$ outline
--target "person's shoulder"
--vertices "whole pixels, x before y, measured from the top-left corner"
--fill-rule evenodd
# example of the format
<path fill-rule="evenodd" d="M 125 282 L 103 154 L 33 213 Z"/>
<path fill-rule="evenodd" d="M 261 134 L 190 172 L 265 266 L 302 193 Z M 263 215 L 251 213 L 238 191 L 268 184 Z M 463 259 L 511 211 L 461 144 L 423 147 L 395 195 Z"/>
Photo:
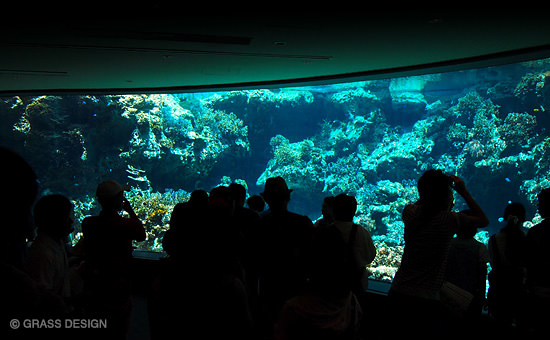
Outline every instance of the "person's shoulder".
<path fill-rule="evenodd" d="M 306 226 L 309 228 L 313 228 L 313 223 L 307 216 L 298 214 L 294 212 L 289 211 L 280 212 L 274 213 L 272 212 L 263 216 L 259 220 L 261 224 L 267 224 L 274 223 L 279 224 L 283 222 L 289 226 L 295 226 L 299 225 Z"/>
<path fill-rule="evenodd" d="M 88 227 L 99 223 L 100 217 L 101 216 L 87 216 L 82 220 L 81 225 L 83 232 L 85 232 L 87 228 L 90 228 Z"/>
<path fill-rule="evenodd" d="M 403 209 L 402 216 L 404 221 L 408 221 L 408 220 L 412 219 L 418 215 L 420 211 L 420 205 L 416 204 L 407 204 Z"/>
<path fill-rule="evenodd" d="M 89 223 L 94 220 L 94 218 L 97 216 L 88 216 L 84 218 L 81 223 Z"/>
<path fill-rule="evenodd" d="M 550 237 L 550 221 L 543 220 L 543 221 L 530 228 L 527 232 L 527 238 L 531 239 L 536 238 L 545 237 L 542 235 L 549 235 L 546 237 Z"/>
<path fill-rule="evenodd" d="M 542 232 L 550 227 L 550 223 L 545 220 L 543 220 L 543 221 L 535 225 L 528 230 L 528 233 L 537 233 Z"/>
<path fill-rule="evenodd" d="M 367 233 L 368 235 L 368 230 L 363 225 L 356 223 L 352 223 L 352 228 L 356 228 L 359 233 Z"/>
<path fill-rule="evenodd" d="M 235 214 L 238 218 L 239 217 L 252 220 L 258 220 L 260 217 L 260 215 L 252 209 L 244 207 L 237 207 L 235 210 Z"/>
<path fill-rule="evenodd" d="M 313 223 L 309 217 L 292 212 L 288 212 L 291 217 L 297 221 L 299 221 L 302 223 L 313 226 Z"/>
<path fill-rule="evenodd" d="M 418 204 L 407 204 L 403 209 L 403 213 L 414 213 L 418 211 L 420 207 L 420 205 Z"/>

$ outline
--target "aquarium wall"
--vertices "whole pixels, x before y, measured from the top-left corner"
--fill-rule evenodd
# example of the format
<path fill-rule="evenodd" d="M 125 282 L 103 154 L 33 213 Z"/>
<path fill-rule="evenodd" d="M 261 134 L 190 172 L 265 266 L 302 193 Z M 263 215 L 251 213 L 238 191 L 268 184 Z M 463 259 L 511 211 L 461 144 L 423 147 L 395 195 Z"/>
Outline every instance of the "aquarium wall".
<path fill-rule="evenodd" d="M 370 269 L 373 278 L 391 280 L 400 262 L 403 246 L 403 226 L 401 215 L 404 206 L 417 200 L 416 181 L 425 170 L 435 167 L 462 177 L 473 195 L 490 218 L 491 225 L 477 235 L 481 240 L 500 229 L 499 219 L 508 201 L 518 201 L 526 205 L 528 213 L 527 227 L 539 220 L 535 206 L 536 195 L 543 188 L 550 187 L 550 58 L 508 65 L 408 77 L 304 87 L 257 89 L 208 93 L 104 95 L 56 95 L 3 97 L 0 103 L 0 144 L 16 150 L 28 160 L 38 175 L 42 193 L 61 193 L 73 200 L 78 221 L 99 211 L 94 195 L 98 183 L 109 178 L 132 185 L 127 197 L 146 226 L 148 238 L 136 247 L 162 252 L 161 240 L 174 204 L 187 200 L 191 191 L 236 182 L 244 184 L 250 195 L 261 193 L 267 177 L 282 176 L 293 190 L 289 209 L 316 220 L 320 217 L 323 197 L 344 192 L 356 196 L 359 205 L 356 220 L 373 235 L 378 254 Z M 458 200 L 455 209 L 465 209 L 465 204 Z M 77 224 L 74 240 L 80 238 Z"/>

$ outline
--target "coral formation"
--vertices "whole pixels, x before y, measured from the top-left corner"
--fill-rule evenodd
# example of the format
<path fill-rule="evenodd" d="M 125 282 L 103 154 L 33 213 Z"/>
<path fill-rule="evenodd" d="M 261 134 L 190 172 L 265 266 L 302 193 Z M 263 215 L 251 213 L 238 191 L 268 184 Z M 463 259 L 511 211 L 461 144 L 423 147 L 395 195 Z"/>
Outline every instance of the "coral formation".
<path fill-rule="evenodd" d="M 188 193 L 197 188 L 209 189 L 220 184 L 227 185 L 234 180 L 246 186 L 251 194 L 259 193 L 267 177 L 283 175 L 292 189 L 291 209 L 315 219 L 319 216 L 323 197 L 344 192 L 355 196 L 359 202 L 355 221 L 371 232 L 379 253 L 369 270 L 374 278 L 390 280 L 398 267 L 403 248 L 403 223 L 400 216 L 404 206 L 417 200 L 416 181 L 425 170 L 435 167 L 462 177 L 493 223 L 487 232 L 477 234 L 482 240 L 501 227 L 496 222 L 508 201 L 521 201 L 527 206 L 530 226 L 541 218 L 535 212 L 536 195 L 541 189 L 550 187 L 550 138 L 547 132 L 550 120 L 546 111 L 550 104 L 550 59 L 535 62 L 430 75 L 297 88 L 240 90 L 213 93 L 44 96 L 20 96 L 0 98 L 0 143 L 19 151 L 37 171 L 43 192 L 61 192 L 73 199 L 78 218 L 99 212 L 93 194 L 98 183 L 107 178 L 129 183 L 133 188 L 127 196 L 147 228 L 148 240 L 136 246 L 142 249 L 161 250 L 160 242 L 174 204 L 188 199 Z M 467 208 L 459 198 L 455 209 Z"/>
<path fill-rule="evenodd" d="M 144 190 L 134 187 L 125 196 L 131 204 L 138 218 L 143 222 L 147 236 L 145 241 L 134 243 L 137 249 L 158 251 L 162 250 L 161 241 L 165 231 L 169 228 L 170 215 L 176 203 L 188 201 L 190 194 L 183 190 L 168 190 L 162 193 L 149 190 Z M 95 198 L 90 196 L 86 196 L 72 201 L 75 207 L 75 216 L 80 223 L 86 216 L 95 215 L 99 213 L 100 207 Z M 80 238 L 81 230 L 78 224 L 75 229 L 78 236 L 72 240 L 75 242 Z"/>
<path fill-rule="evenodd" d="M 262 186 L 268 177 L 283 176 L 291 188 L 296 188 L 304 192 L 320 192 L 323 186 L 322 180 L 324 169 L 323 162 L 326 166 L 326 160 L 327 154 L 321 149 L 315 146 L 313 141 L 307 139 L 300 142 L 290 143 L 289 140 L 281 135 L 277 135 L 271 139 L 270 144 L 272 148 L 274 157 L 269 161 L 266 169 L 259 177 L 256 184 Z"/>

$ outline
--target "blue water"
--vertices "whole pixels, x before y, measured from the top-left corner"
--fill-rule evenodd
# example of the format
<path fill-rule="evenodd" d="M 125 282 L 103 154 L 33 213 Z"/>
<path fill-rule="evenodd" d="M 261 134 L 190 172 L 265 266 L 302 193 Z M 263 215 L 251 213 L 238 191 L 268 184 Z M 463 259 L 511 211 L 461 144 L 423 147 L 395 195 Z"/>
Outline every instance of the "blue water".
<path fill-rule="evenodd" d="M 490 235 L 500 229 L 499 219 L 508 201 L 519 201 L 527 207 L 529 222 L 536 221 L 535 197 L 542 188 L 549 187 L 550 155 L 549 121 L 550 99 L 550 58 L 524 63 L 422 76 L 292 88 L 280 88 L 204 93 L 108 95 L 34 96 L 2 98 L 0 105 L 0 143 L 21 153 L 37 171 L 43 193 L 64 193 L 74 201 L 79 220 L 99 209 L 93 197 L 97 183 L 109 177 L 134 187 L 127 195 L 150 232 L 149 240 L 138 246 L 143 249 L 161 250 L 159 242 L 167 225 L 173 204 L 187 199 L 190 192 L 236 181 L 245 184 L 250 195 L 262 192 L 265 178 L 282 175 L 294 190 L 289 208 L 314 220 L 321 216 L 321 204 L 324 197 L 345 192 L 356 196 L 359 203 L 356 219 L 374 236 L 377 243 L 396 253 L 380 255 L 395 258 L 402 245 L 401 211 L 405 205 L 417 199 L 416 182 L 425 169 L 438 168 L 464 178 L 468 188 L 493 222 L 486 230 Z M 464 203 L 457 199 L 456 209 L 465 209 Z"/>

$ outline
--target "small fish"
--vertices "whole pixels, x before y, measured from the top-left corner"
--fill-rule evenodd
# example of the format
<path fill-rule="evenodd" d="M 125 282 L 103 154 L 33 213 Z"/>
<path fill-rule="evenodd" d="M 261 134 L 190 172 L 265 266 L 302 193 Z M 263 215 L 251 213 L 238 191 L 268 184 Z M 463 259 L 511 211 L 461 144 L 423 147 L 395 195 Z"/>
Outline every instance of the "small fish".
<path fill-rule="evenodd" d="M 511 182 L 511 179 L 507 177 L 505 179 L 506 182 Z"/>
<path fill-rule="evenodd" d="M 538 112 L 541 110 L 537 108 L 536 108 L 534 109 L 533 110 L 533 111 Z"/>
<path fill-rule="evenodd" d="M 137 176 L 138 176 L 143 173 L 145 173 L 145 171 L 134 167 L 130 165 L 127 165 L 128 170 L 127 168 L 125 171 L 132 175 Z"/>
<path fill-rule="evenodd" d="M 128 175 L 127 177 L 133 180 L 141 182 L 148 182 L 148 180 L 146 176 L 133 177 L 133 176 Z"/>
<path fill-rule="evenodd" d="M 499 217 L 498 220 L 498 222 L 503 222 L 504 220 L 504 218 L 503 217 Z"/>

